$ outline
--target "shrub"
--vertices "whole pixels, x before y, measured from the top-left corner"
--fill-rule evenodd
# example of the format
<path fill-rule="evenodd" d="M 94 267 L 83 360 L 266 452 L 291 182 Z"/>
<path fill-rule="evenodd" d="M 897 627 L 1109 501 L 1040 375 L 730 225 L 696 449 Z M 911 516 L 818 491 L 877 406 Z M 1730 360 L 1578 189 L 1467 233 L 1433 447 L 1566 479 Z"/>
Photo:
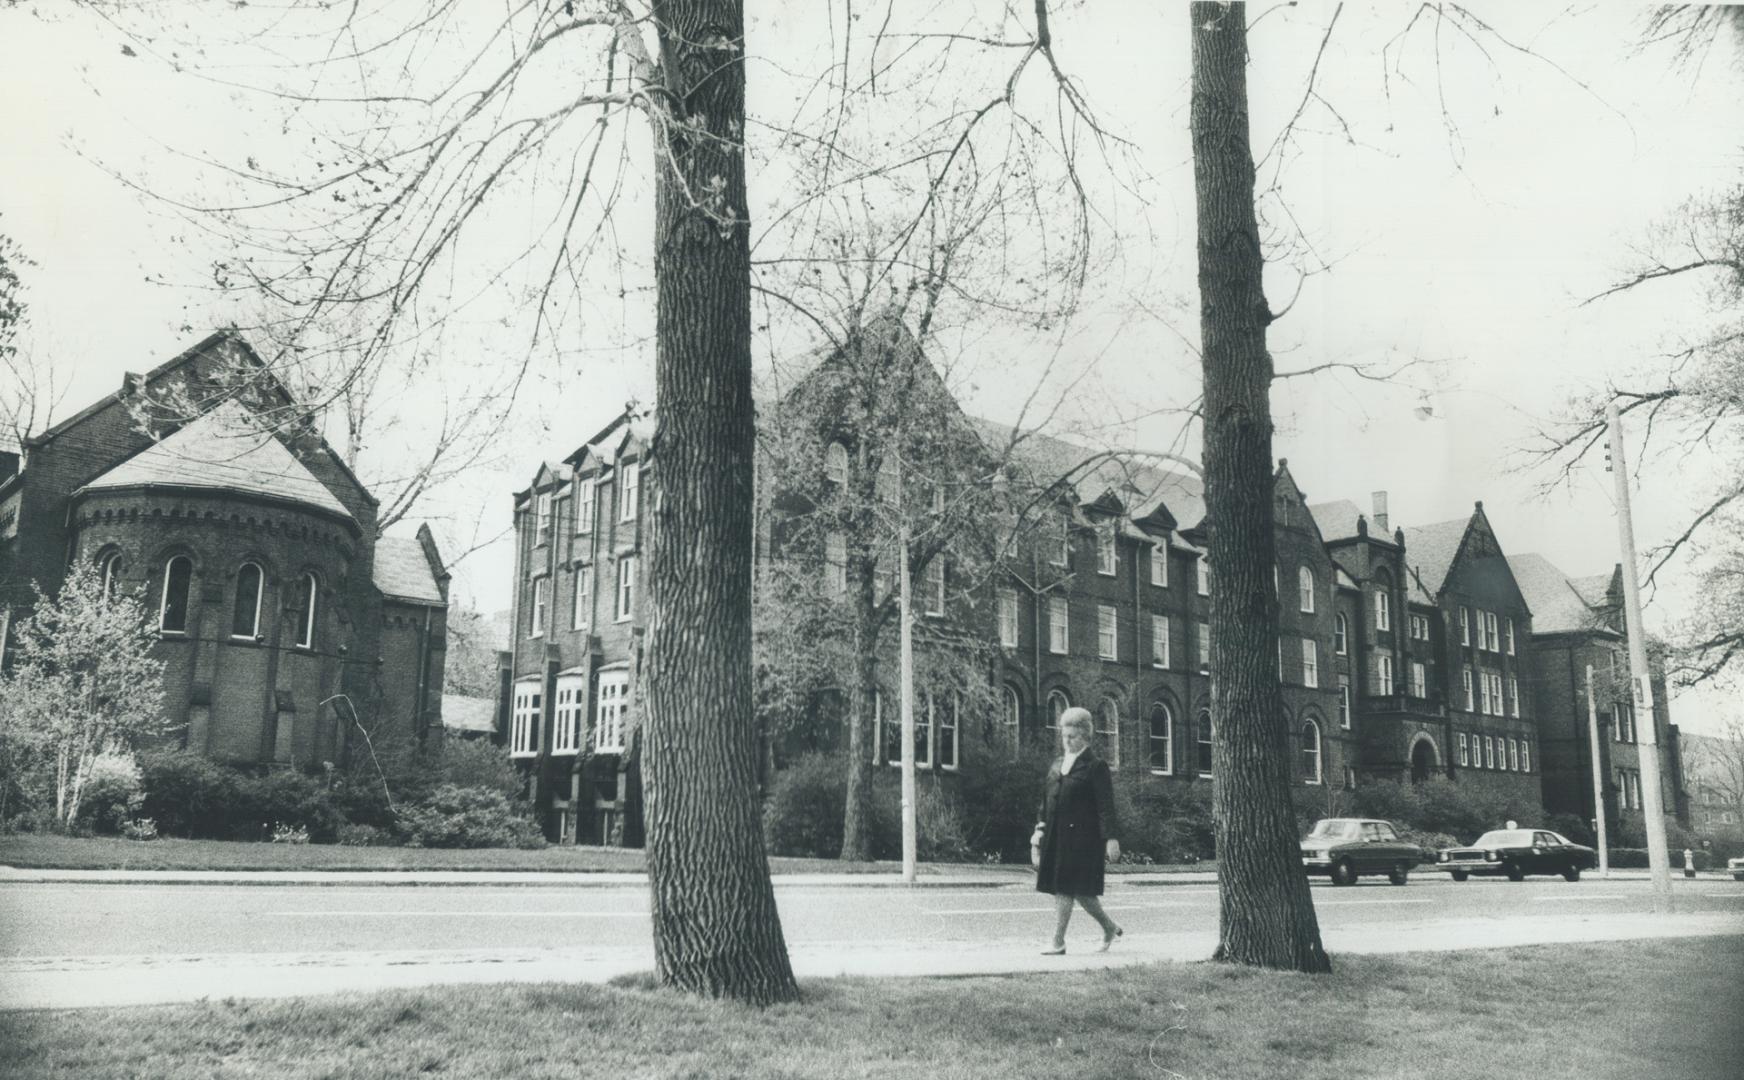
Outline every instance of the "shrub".
<path fill-rule="evenodd" d="M 348 823 L 340 826 L 337 831 L 336 840 L 338 844 L 346 846 L 388 846 L 394 841 L 391 834 L 373 825 Z"/>
<path fill-rule="evenodd" d="M 271 843 L 296 844 L 307 844 L 310 839 L 308 830 L 304 826 L 273 823 L 270 827 L 270 839 Z"/>
<path fill-rule="evenodd" d="M 536 825 L 500 792 L 488 789 L 445 784 L 436 788 L 427 799 L 402 808 L 398 818 L 398 829 L 408 845 L 437 848 L 469 848 L 492 847 L 542 848 L 546 842 Z"/>
<path fill-rule="evenodd" d="M 1151 783 L 1131 784 L 1117 781 L 1115 787 L 1116 808 L 1119 819 L 1118 831 L 1124 861 L 1130 854 L 1131 861 L 1145 863 L 1189 863 L 1214 857 L 1215 849 L 1209 784 L 1193 783 L 1183 786 Z"/>
<path fill-rule="evenodd" d="M 839 755 L 824 753 L 802 754 L 772 778 L 763 809 L 763 827 L 766 848 L 771 855 L 832 859 L 840 856 L 844 822 L 846 785 L 843 759 Z"/>
<path fill-rule="evenodd" d="M 195 752 L 177 750 L 151 753 L 142 756 L 140 763 L 144 797 L 141 809 L 144 815 L 154 819 L 163 834 L 196 838 L 229 838 L 237 821 L 240 774 Z"/>
<path fill-rule="evenodd" d="M 1013 759 L 989 760 L 957 779 L 956 787 L 964 845 L 978 860 L 988 858 L 1009 863 L 1027 863 L 1029 858 L 1029 838 L 1038 817 L 1043 781 L 1052 758 L 1045 751 L 1030 747 Z"/>
<path fill-rule="evenodd" d="M 306 838 L 319 843 L 331 843 L 345 820 L 324 780 L 291 770 L 279 769 L 254 778 L 243 778 L 238 785 L 237 821 L 246 829 L 259 835 L 280 826 L 302 831 Z"/>
<path fill-rule="evenodd" d="M 1451 834 L 1468 843 L 1485 831 L 1501 827 L 1508 819 L 1530 824 L 1541 818 L 1542 810 L 1536 803 L 1460 785 L 1442 776 L 1435 776 L 1419 783 L 1404 783 L 1387 780 L 1372 781 L 1355 790 L 1353 802 L 1355 811 L 1365 816 L 1387 819 L 1398 826 L 1424 832 Z"/>
<path fill-rule="evenodd" d="M 155 821 L 150 818 L 135 818 L 122 823 L 120 831 L 123 838 L 138 841 L 147 841 L 154 840 L 159 836 Z"/>
<path fill-rule="evenodd" d="M 511 801 L 521 798 L 525 785 L 524 775 L 510 760 L 504 749 L 482 739 L 450 739 L 442 742 L 435 759 L 439 782 L 465 787 L 487 788 L 498 791 Z"/>
<path fill-rule="evenodd" d="M 1544 821 L 1544 826 L 1575 843 L 1591 847 L 1596 845 L 1596 836 L 1585 820 L 1576 815 L 1568 813 L 1561 813 L 1548 816 Z"/>
<path fill-rule="evenodd" d="M 978 831 L 968 822 L 959 793 L 950 790 L 936 777 L 920 778 L 916 788 L 916 852 L 918 860 L 934 862 L 979 862 L 986 861 L 970 840 L 971 833 Z M 900 798 L 893 809 L 900 823 Z M 900 857 L 900 824 L 898 825 L 898 856 Z"/>
<path fill-rule="evenodd" d="M 144 799 L 140 766 L 131 753 L 123 752 L 104 752 L 94 758 L 81 788 L 78 818 L 95 832 L 109 834 L 118 833 L 123 823 L 137 815 Z"/>

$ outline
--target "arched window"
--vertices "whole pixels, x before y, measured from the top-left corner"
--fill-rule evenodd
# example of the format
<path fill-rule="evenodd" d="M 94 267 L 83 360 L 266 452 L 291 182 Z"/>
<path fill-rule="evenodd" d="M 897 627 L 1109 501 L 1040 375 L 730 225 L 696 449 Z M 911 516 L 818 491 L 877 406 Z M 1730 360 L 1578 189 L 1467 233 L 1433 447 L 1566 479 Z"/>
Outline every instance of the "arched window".
<path fill-rule="evenodd" d="M 1339 655 L 1348 655 L 1348 633 L 1346 616 L 1341 612 L 1335 616 L 1335 652 Z"/>
<path fill-rule="evenodd" d="M 263 575 L 260 567 L 252 563 L 244 563 L 237 573 L 231 634 L 233 638 L 253 640 L 259 636 Z"/>
<path fill-rule="evenodd" d="M 1196 726 L 1198 772 L 1203 776 L 1211 776 L 1213 766 L 1213 722 L 1209 710 L 1201 710 L 1198 716 Z"/>
<path fill-rule="evenodd" d="M 187 628 L 192 567 L 191 559 L 186 556 L 177 556 L 170 559 L 165 567 L 160 606 L 160 631 L 173 633 L 185 633 Z"/>
<path fill-rule="evenodd" d="M 1050 730 L 1057 730 L 1059 717 L 1071 704 L 1069 698 L 1063 690 L 1056 689 L 1049 692 L 1047 699 L 1047 725 Z"/>
<path fill-rule="evenodd" d="M 1304 613 L 1313 613 L 1315 609 L 1315 577 L 1313 571 L 1306 565 L 1299 567 L 1298 578 L 1299 610 Z"/>
<path fill-rule="evenodd" d="M 1013 741 L 1018 740 L 1021 729 L 1021 700 L 1016 690 L 1008 684 L 1001 687 L 1001 712 L 1000 717 L 1003 727 Z"/>
<path fill-rule="evenodd" d="M 1097 733 L 1101 738 L 1104 758 L 1112 768 L 1118 768 L 1120 762 L 1119 705 L 1112 697 L 1104 697 L 1098 704 L 1095 714 L 1095 724 Z"/>
<path fill-rule="evenodd" d="M 121 574 L 124 568 L 123 558 L 119 551 L 111 551 L 102 557 L 98 569 L 101 593 L 106 598 L 114 598 L 119 591 Z"/>
<path fill-rule="evenodd" d="M 1318 725 L 1313 719 L 1304 720 L 1301 730 L 1302 773 L 1304 782 L 1308 784 L 1320 784 L 1322 780 L 1322 756 L 1321 733 Z"/>
<path fill-rule="evenodd" d="M 1168 775 L 1173 774 L 1172 749 L 1172 715 L 1166 704 L 1154 701 L 1149 710 L 1149 765 L 1153 774 Z"/>
<path fill-rule="evenodd" d="M 846 448 L 838 442 L 831 442 L 825 449 L 825 479 L 831 482 L 845 485 L 848 477 L 848 456 Z"/>
<path fill-rule="evenodd" d="M 300 578 L 296 612 L 297 610 L 298 625 L 295 645 L 301 648 L 313 648 L 318 590 L 318 583 L 314 573 L 306 573 Z"/>

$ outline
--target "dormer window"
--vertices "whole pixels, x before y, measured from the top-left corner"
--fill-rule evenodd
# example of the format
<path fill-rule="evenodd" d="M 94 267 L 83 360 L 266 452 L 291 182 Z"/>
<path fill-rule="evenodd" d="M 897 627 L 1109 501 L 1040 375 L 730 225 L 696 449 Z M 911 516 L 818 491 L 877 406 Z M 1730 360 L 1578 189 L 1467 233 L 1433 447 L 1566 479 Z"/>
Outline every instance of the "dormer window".
<path fill-rule="evenodd" d="M 639 485 L 639 467 L 636 461 L 622 463 L 619 470 L 619 490 L 620 522 L 630 522 L 636 518 L 638 507 Z"/>
<path fill-rule="evenodd" d="M 575 489 L 576 522 L 575 531 L 579 534 L 591 533 L 594 527 L 595 507 L 595 482 L 590 478 L 576 478 Z"/>
<path fill-rule="evenodd" d="M 552 515 L 552 495 L 548 492 L 537 494 L 535 502 L 536 511 L 535 532 L 535 545 L 542 545 L 548 542 L 551 529 Z"/>
<path fill-rule="evenodd" d="M 1098 527 L 1097 533 L 1098 551 L 1098 573 L 1105 576 L 1114 576 L 1117 571 L 1117 557 L 1115 532 L 1112 525 Z"/>

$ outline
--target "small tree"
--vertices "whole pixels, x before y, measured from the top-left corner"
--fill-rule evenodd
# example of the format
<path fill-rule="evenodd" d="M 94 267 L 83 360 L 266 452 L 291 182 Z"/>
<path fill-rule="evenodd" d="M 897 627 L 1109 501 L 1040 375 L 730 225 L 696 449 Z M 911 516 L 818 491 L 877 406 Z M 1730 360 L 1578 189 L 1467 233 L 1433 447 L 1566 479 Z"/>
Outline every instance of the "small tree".
<path fill-rule="evenodd" d="M 0 757 L 7 767 L 45 767 L 52 760 L 56 821 L 70 823 L 77 818 L 82 790 L 96 757 L 105 750 L 128 749 L 163 729 L 163 663 L 150 655 L 155 640 L 145 604 L 137 597 L 107 588 L 94 567 L 81 559 L 69 572 L 58 594 L 51 598 L 37 590 L 33 613 L 17 626 L 11 668 L 0 675 L 0 735 L 14 751 Z"/>

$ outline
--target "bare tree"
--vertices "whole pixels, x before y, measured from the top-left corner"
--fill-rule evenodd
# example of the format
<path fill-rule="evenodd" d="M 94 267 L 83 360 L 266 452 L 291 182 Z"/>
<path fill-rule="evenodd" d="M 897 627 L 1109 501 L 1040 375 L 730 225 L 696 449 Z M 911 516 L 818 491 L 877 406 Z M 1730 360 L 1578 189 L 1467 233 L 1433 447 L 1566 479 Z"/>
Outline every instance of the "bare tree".
<path fill-rule="evenodd" d="M 19 350 L 18 333 L 28 314 L 28 304 L 25 299 L 27 287 L 23 274 L 34 264 L 10 236 L 0 233 L 0 377 L 0 437 L 13 447 L 21 447 L 26 438 L 46 426 L 59 399 L 53 366 L 38 362 L 35 353 Z"/>

